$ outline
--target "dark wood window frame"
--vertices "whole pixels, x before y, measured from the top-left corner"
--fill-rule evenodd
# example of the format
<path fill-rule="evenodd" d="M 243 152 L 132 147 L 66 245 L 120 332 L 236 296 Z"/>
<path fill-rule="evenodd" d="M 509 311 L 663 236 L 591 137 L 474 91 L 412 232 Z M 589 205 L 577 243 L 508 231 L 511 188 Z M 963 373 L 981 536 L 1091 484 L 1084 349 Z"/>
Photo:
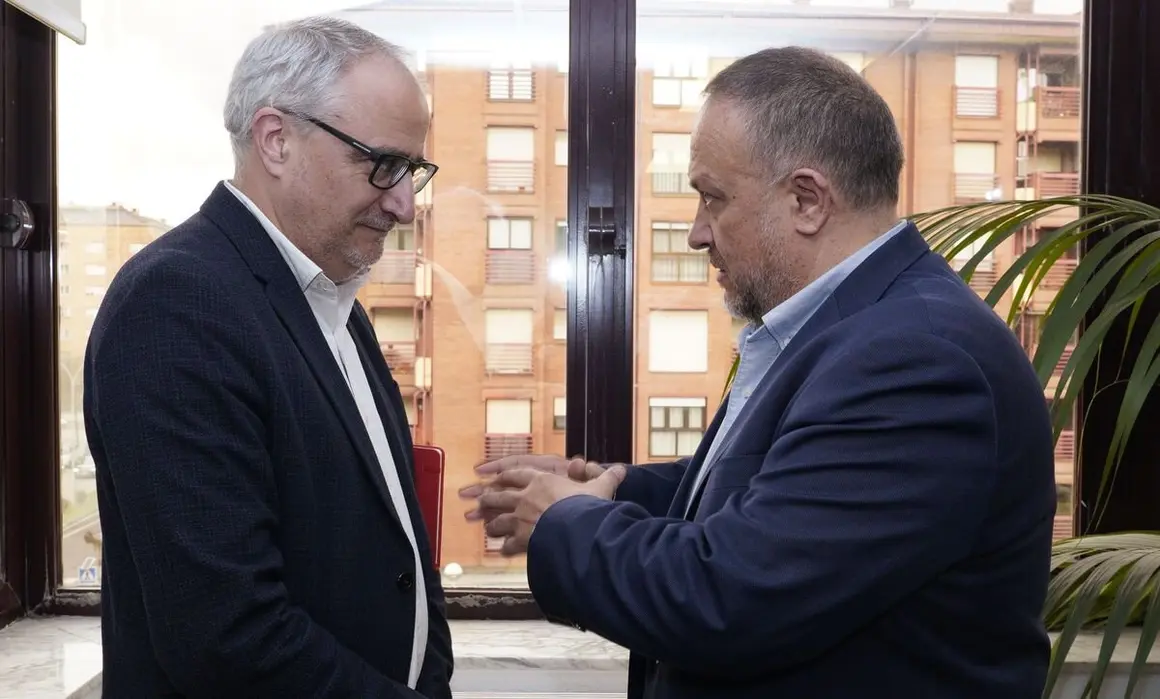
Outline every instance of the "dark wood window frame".
<path fill-rule="evenodd" d="M 55 38 L 52 31 L 6 3 L 0 3 L 0 165 L 0 197 L 24 199 L 31 204 L 38 231 L 28 250 L 0 250 L 0 625 L 31 611 L 52 614 L 99 614 L 98 593 L 58 588 L 61 578 L 56 355 L 55 195 Z M 634 152 L 635 36 L 636 8 L 634 0 L 587 0 L 570 6 L 568 251 L 574 281 L 568 292 L 567 414 L 580 417 L 568 421 L 567 452 L 626 462 L 632 455 L 632 435 L 619 427 L 632 421 L 632 334 L 634 287 L 634 159 L 620 155 Z M 1148 128 L 1160 111 L 1160 45 L 1147 40 L 1160 32 L 1160 9 L 1149 0 L 1087 1 L 1084 38 L 1085 81 L 1084 186 L 1087 191 L 1125 195 L 1160 205 L 1160 138 Z M 1143 429 L 1131 443 L 1101 529 L 1159 529 L 1160 470 L 1155 469 L 1160 441 Z M 449 589 L 448 614 L 454 618 L 497 619 L 539 618 L 540 612 L 527 591 Z M 1115 419 L 1115 399 L 1088 402 L 1083 462 L 1102 465 Z M 1099 477 L 1099 466 L 1076 475 L 1081 527 Z M 1160 420 L 1160 396 L 1146 402 L 1142 421 Z M 1141 323 L 1157 322 L 1159 300 L 1149 306 Z M 1106 343 L 1116 357 L 1124 341 L 1123 332 Z M 1088 396 L 1115 371 L 1094 378 Z"/>

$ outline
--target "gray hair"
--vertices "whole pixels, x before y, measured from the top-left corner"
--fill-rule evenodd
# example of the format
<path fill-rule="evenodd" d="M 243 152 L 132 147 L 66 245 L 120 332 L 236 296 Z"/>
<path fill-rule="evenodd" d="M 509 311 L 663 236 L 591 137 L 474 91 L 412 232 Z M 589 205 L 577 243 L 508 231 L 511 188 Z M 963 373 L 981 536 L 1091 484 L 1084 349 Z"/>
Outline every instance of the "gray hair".
<path fill-rule="evenodd" d="M 403 49 L 346 20 L 330 17 L 312 17 L 270 27 L 249 43 L 235 67 L 228 89 L 224 110 L 224 124 L 229 133 L 236 160 L 240 162 L 251 139 L 251 121 L 260 108 L 273 106 L 321 118 L 333 117 L 336 85 L 352 66 L 363 58 L 378 55 L 388 56 L 407 66 L 409 58 Z"/>
<path fill-rule="evenodd" d="M 900 134 L 888 105 L 863 77 L 841 61 L 816 50 L 799 47 L 770 48 L 739 59 L 719 72 L 704 89 L 707 97 L 735 102 L 746 114 L 756 162 L 766 167 L 776 182 L 800 167 L 811 167 L 825 174 L 854 210 L 865 210 L 898 203 L 904 155 Z"/>

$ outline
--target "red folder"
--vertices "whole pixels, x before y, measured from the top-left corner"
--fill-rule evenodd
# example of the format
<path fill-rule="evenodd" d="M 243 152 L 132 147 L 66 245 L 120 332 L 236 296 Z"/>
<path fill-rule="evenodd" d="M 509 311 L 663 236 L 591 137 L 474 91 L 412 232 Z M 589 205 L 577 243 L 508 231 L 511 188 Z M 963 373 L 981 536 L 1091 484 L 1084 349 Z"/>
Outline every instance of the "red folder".
<path fill-rule="evenodd" d="M 436 570 L 440 570 L 441 529 L 443 501 L 445 454 L 440 447 L 416 445 L 413 449 L 417 498 L 423 519 L 427 529 Z"/>

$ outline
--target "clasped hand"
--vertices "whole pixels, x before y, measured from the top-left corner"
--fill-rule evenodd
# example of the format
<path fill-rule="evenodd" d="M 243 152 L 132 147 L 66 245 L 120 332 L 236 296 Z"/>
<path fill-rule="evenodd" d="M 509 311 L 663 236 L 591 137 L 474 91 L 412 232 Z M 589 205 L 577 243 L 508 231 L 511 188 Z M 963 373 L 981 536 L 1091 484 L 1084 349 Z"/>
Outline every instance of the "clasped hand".
<path fill-rule="evenodd" d="M 570 496 L 585 494 L 611 500 L 626 474 L 625 466 L 618 464 L 607 468 L 581 458 L 566 459 L 557 455 L 506 457 L 476 466 L 475 473 L 482 479 L 459 490 L 460 499 L 476 501 L 476 507 L 465 514 L 467 521 L 483 521 L 487 536 L 504 538 L 501 555 L 512 556 L 526 552 L 532 532 L 541 515 L 553 504 Z"/>

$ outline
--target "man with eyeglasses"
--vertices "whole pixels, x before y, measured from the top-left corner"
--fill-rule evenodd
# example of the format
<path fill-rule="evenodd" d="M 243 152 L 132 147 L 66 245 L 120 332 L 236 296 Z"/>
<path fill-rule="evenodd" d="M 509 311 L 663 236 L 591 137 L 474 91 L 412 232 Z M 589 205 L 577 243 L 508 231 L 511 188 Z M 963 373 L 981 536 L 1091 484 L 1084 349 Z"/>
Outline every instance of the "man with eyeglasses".
<path fill-rule="evenodd" d="M 85 367 L 86 430 L 96 465 L 104 538 L 103 618 L 104 692 L 122 699 L 168 696 L 188 697 L 449 699 L 452 656 L 441 586 L 416 498 L 410 438 L 400 391 L 384 361 L 368 317 L 355 297 L 394 227 L 414 219 L 415 196 L 437 171 L 423 156 L 430 118 L 425 95 L 398 48 L 345 21 L 318 17 L 268 29 L 248 46 L 234 70 L 224 112 L 236 160 L 235 176 L 215 188 L 199 212 L 128 261 L 111 286 L 93 326 Z"/>

